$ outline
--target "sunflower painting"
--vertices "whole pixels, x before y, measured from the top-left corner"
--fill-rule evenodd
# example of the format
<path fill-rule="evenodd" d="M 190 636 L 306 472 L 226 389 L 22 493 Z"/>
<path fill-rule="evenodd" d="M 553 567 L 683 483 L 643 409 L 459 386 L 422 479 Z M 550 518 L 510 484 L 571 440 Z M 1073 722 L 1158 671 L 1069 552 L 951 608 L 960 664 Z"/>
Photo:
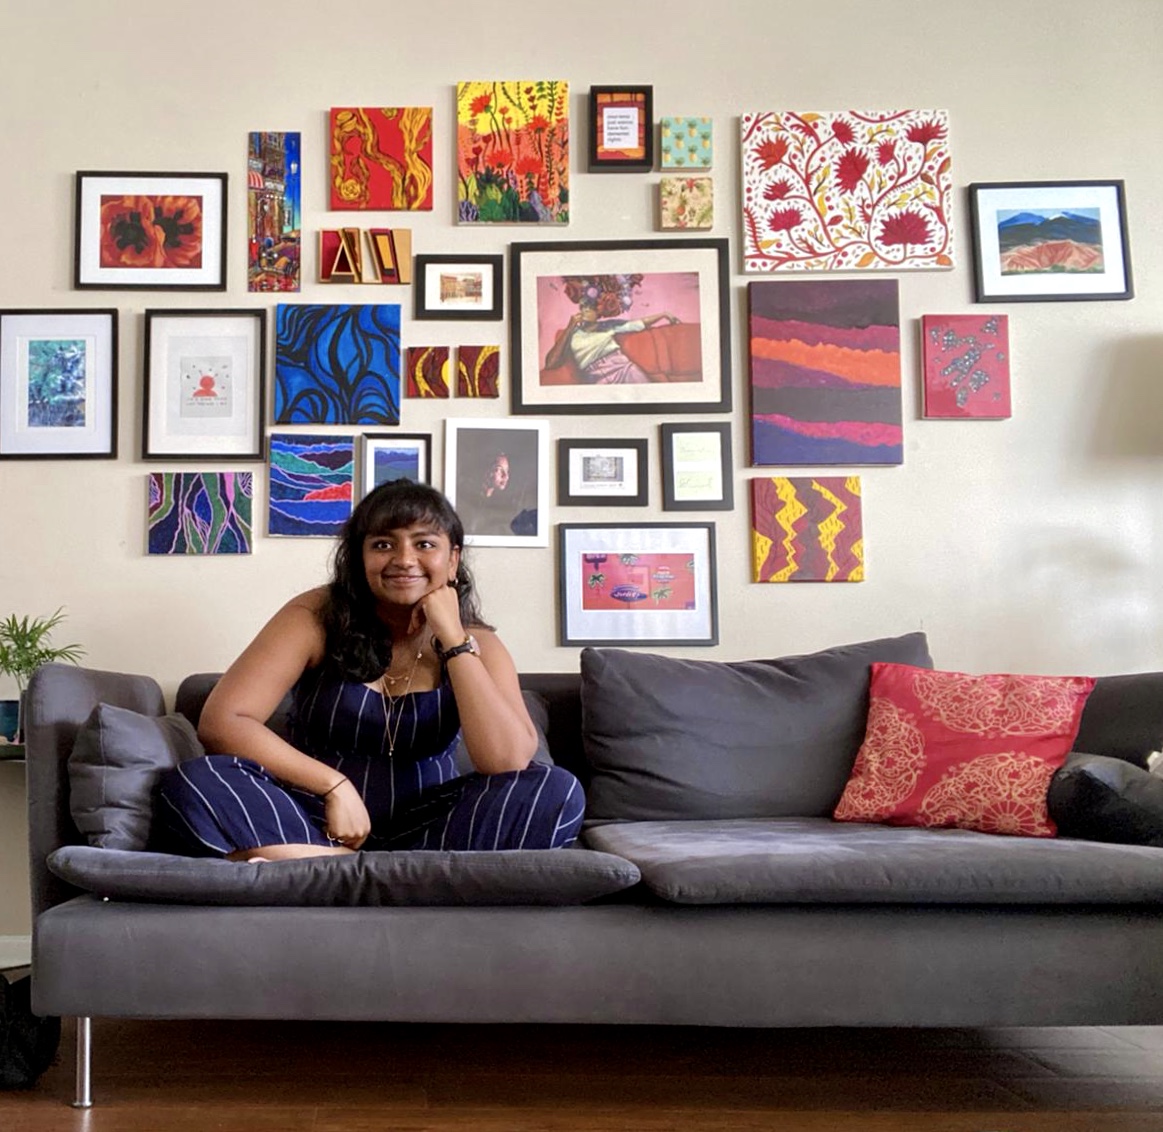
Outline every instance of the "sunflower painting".
<path fill-rule="evenodd" d="M 460 223 L 517 223 L 568 224 L 569 217 L 568 164 L 569 160 L 568 85 L 567 81 L 459 82 L 457 91 L 458 215 Z"/>
<path fill-rule="evenodd" d="M 943 111 L 844 111 L 824 113 L 745 113 L 741 119 L 743 186 L 744 268 L 748 273 L 795 269 L 854 270 L 951 269 L 952 265 L 950 213 L 952 185 L 947 114 Z"/>

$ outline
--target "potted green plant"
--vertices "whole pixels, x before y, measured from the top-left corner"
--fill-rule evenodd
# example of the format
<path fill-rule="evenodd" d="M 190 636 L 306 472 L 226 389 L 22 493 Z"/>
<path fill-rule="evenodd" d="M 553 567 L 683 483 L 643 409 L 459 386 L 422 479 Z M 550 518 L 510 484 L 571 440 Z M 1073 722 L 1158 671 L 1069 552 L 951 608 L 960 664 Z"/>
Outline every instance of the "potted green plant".
<path fill-rule="evenodd" d="M 76 664 L 85 651 L 78 643 L 54 648 L 50 642 L 52 631 L 65 619 L 63 608 L 58 608 L 54 614 L 46 618 L 18 617 L 12 614 L 0 621 L 0 673 L 14 678 L 17 686 L 18 698 L 15 702 L 15 711 L 11 707 L 12 701 L 0 701 L 0 721 L 7 715 L 14 716 L 14 725 L 0 722 L 0 737 L 8 737 L 8 730 L 12 730 L 12 738 L 19 743 L 22 736 L 22 706 L 24 692 L 33 673 L 43 664 L 56 661 L 66 661 Z"/>

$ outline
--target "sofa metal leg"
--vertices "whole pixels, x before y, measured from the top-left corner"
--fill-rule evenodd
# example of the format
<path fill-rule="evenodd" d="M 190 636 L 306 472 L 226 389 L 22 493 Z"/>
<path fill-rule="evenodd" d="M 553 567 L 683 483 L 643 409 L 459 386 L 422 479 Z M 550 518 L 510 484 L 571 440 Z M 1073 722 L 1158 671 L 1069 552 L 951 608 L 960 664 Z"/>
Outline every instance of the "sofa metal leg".
<path fill-rule="evenodd" d="M 76 1067 L 74 1108 L 92 1108 L 91 1087 L 91 1018 L 86 1016 L 76 1018 Z"/>

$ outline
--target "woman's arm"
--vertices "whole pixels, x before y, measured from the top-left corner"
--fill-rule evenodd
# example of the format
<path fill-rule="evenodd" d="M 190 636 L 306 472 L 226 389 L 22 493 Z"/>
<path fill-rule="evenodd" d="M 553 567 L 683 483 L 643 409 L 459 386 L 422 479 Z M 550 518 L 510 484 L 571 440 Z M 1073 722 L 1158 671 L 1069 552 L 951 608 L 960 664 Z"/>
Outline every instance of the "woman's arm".
<path fill-rule="evenodd" d="M 573 361 L 570 345 L 574 332 L 582 321 L 580 315 L 574 314 L 570 319 L 567 325 L 558 335 L 553 345 L 547 353 L 543 368 L 552 369 Z"/>

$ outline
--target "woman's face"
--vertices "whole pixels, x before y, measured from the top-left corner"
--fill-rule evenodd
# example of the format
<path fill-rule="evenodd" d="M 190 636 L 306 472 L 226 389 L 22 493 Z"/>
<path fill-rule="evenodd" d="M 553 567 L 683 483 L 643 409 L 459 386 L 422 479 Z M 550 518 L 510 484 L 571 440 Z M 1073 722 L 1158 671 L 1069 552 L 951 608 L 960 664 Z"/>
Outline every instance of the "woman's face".
<path fill-rule="evenodd" d="M 510 469 L 508 457 L 501 453 L 494 460 L 485 477 L 484 485 L 486 497 L 496 492 L 506 490 L 510 480 Z"/>
<path fill-rule="evenodd" d="M 455 579 L 460 557 L 459 548 L 452 547 L 449 536 L 430 522 L 420 521 L 409 526 L 366 537 L 363 546 L 363 562 L 366 580 L 373 597 L 381 605 L 413 605 L 428 593 Z"/>

